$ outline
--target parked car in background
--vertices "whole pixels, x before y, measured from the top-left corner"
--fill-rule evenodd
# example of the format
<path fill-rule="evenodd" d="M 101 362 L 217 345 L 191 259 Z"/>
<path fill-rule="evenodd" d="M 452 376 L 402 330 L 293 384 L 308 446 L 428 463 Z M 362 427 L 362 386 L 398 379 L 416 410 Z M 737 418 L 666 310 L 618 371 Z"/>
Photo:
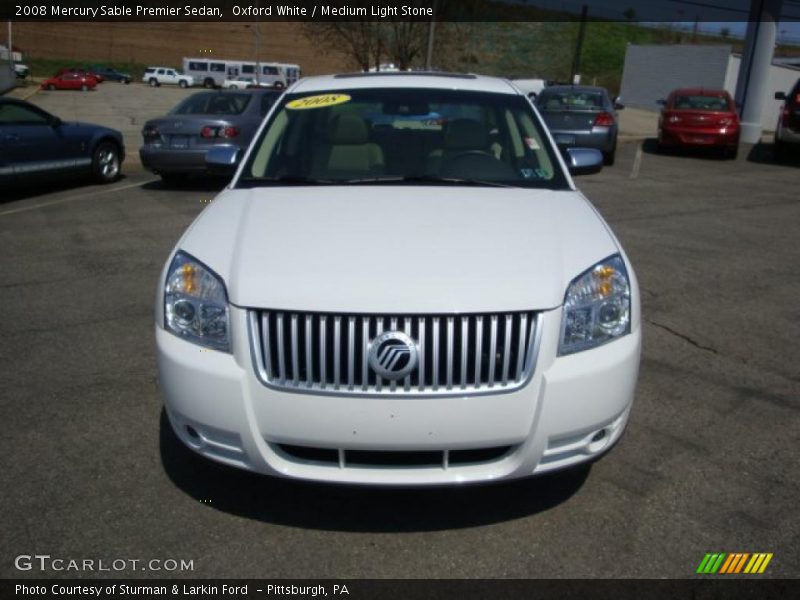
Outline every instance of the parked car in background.
<path fill-rule="evenodd" d="M 22 63 L 14 63 L 14 70 L 15 74 L 18 79 L 24 79 L 29 76 L 30 70 L 28 66 Z"/>
<path fill-rule="evenodd" d="M 617 110 L 624 108 L 622 104 L 612 101 L 606 89 L 601 87 L 558 85 L 544 88 L 536 97 L 536 105 L 542 116 L 556 143 L 560 148 L 579 147 L 595 148 L 601 151 L 606 165 L 614 165 L 619 126 L 618 121 Z"/>
<path fill-rule="evenodd" d="M 783 92 L 775 92 L 775 99 L 783 100 L 784 104 L 781 110 L 776 128 L 774 143 L 774 151 L 777 159 L 785 158 L 793 148 L 796 153 L 800 153 L 800 79 L 798 79 L 791 91 L 787 94 Z"/>
<path fill-rule="evenodd" d="M 82 68 L 72 67 L 63 67 L 56 72 L 55 76 L 59 76 L 67 74 L 72 74 L 79 75 L 87 77 L 91 77 L 95 79 L 98 84 L 104 82 L 104 77 L 90 70 Z"/>
<path fill-rule="evenodd" d="M 724 157 L 733 159 L 737 156 L 740 136 L 740 120 L 734 101 L 726 90 L 698 88 L 684 88 L 672 91 L 666 99 L 658 100 L 663 107 L 658 122 L 658 149 L 662 151 L 670 149 L 706 148 L 720 151 Z"/>
<path fill-rule="evenodd" d="M 524 478 L 593 461 L 613 447 L 625 429 L 634 399 L 641 349 L 640 298 L 633 267 L 605 221 L 575 185 L 571 175 L 600 171 L 603 157 L 597 149 L 570 148 L 561 156 L 525 94 L 505 80 L 473 75 L 404 72 L 350 74 L 302 79 L 281 98 L 248 151 L 218 145 L 208 152 L 209 163 L 234 175 L 231 183 L 199 215 L 166 258 L 157 288 L 154 325 L 159 379 L 170 424 L 182 442 L 197 453 L 230 466 L 275 476 L 334 483 L 394 486 L 462 485 Z M 451 115 L 419 122 L 415 116 Z"/>
<path fill-rule="evenodd" d="M 13 183 L 39 182 L 46 180 L 78 175 L 92 176 L 98 183 L 107 183 L 118 179 L 125 154 L 121 132 L 105 127 L 87 123 L 69 123 L 25 101 L 2 97 L 0 101 L 0 184 L 7 186 Z"/>
<path fill-rule="evenodd" d="M 234 78 L 224 80 L 221 87 L 224 89 L 244 89 L 256 86 L 256 82 L 255 77 L 249 76 L 239 76 Z"/>
<path fill-rule="evenodd" d="M 84 91 L 96 89 L 97 83 L 97 79 L 91 76 L 70 72 L 43 80 L 40 87 L 48 90 L 80 90 Z"/>
<path fill-rule="evenodd" d="M 130 74 L 118 71 L 113 68 L 100 65 L 96 65 L 88 67 L 89 71 L 98 75 L 109 81 L 122 82 L 120 83 L 128 84 L 133 80 Z"/>
<path fill-rule="evenodd" d="M 202 174 L 206 172 L 206 152 L 216 145 L 228 145 L 243 149 L 247 147 L 261 122 L 280 93 L 274 90 L 256 89 L 231 91 L 205 91 L 196 93 L 180 102 L 168 115 L 145 122 L 142 133 L 144 142 L 140 149 L 141 162 L 146 169 L 158 174 L 165 180 L 174 180 L 189 174 Z"/>
<path fill-rule="evenodd" d="M 190 87 L 194 85 L 194 80 L 192 76 L 183 74 L 181 71 L 167 67 L 147 67 L 143 76 L 142 81 L 148 84 L 152 87 L 157 87 L 163 84 L 176 85 L 182 88 Z"/>

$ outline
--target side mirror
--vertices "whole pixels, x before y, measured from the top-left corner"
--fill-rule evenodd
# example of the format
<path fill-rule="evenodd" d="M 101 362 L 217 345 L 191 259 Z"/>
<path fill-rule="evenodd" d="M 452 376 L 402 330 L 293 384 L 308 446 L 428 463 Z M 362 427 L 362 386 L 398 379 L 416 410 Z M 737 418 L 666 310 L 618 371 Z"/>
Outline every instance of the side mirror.
<path fill-rule="evenodd" d="M 63 125 L 63 121 L 58 117 L 54 115 L 50 121 L 50 126 L 55 129 L 60 127 Z"/>
<path fill-rule="evenodd" d="M 774 97 L 777 100 L 784 100 L 784 102 L 787 98 L 787 96 L 785 92 L 779 91 L 780 92 L 775 92 Z"/>
<path fill-rule="evenodd" d="M 208 150 L 205 160 L 208 174 L 223 176 L 232 176 L 235 172 L 240 159 L 240 148 L 233 146 L 219 145 L 221 146 L 215 146 Z"/>
<path fill-rule="evenodd" d="M 625 106 L 623 103 L 616 101 L 615 101 L 614 105 L 614 109 L 617 110 L 621 110 L 625 108 Z"/>
<path fill-rule="evenodd" d="M 565 150 L 565 156 L 569 171 L 573 176 L 586 175 L 600 172 L 603 166 L 603 155 L 599 150 L 590 148 L 569 148 Z"/>
<path fill-rule="evenodd" d="M 658 101 L 657 99 L 657 104 L 664 106 L 666 105 L 666 100 L 664 99 L 659 99 Z"/>

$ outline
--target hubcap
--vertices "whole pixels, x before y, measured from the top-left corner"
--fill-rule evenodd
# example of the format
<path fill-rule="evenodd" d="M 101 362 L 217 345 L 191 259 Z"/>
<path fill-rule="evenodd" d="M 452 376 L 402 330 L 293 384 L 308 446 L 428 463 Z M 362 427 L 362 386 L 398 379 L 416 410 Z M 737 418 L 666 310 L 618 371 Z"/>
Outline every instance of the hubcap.
<path fill-rule="evenodd" d="M 119 168 L 119 162 L 116 153 L 111 150 L 104 150 L 99 155 L 99 164 L 101 173 L 104 178 L 111 178 L 117 175 Z"/>

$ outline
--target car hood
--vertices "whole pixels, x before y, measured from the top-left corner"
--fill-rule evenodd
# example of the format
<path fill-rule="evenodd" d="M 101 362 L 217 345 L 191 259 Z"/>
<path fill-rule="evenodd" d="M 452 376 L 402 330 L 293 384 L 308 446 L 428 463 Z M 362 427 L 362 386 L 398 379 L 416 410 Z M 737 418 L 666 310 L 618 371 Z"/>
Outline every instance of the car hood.
<path fill-rule="evenodd" d="M 413 313 L 506 311 L 554 308 L 562 303 L 567 285 L 575 276 L 618 250 L 604 222 L 580 192 L 478 187 L 339 186 L 335 187 L 271 187 L 225 191 L 204 210 L 177 246 L 206 264 L 223 278 L 232 304 L 247 307 L 352 313 Z"/>

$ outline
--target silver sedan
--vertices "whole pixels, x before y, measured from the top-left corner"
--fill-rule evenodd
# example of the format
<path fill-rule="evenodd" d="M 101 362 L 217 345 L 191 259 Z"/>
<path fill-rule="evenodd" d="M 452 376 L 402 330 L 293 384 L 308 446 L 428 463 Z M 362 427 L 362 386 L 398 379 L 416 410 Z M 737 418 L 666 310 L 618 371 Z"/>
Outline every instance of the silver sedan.
<path fill-rule="evenodd" d="M 552 86 L 544 89 L 536 98 L 536 104 L 557 145 L 562 149 L 570 147 L 584 147 L 595 148 L 602 151 L 605 165 L 614 164 L 618 130 L 618 121 L 617 110 L 624 108 L 622 104 L 611 100 L 606 88 L 585 86 Z"/>

